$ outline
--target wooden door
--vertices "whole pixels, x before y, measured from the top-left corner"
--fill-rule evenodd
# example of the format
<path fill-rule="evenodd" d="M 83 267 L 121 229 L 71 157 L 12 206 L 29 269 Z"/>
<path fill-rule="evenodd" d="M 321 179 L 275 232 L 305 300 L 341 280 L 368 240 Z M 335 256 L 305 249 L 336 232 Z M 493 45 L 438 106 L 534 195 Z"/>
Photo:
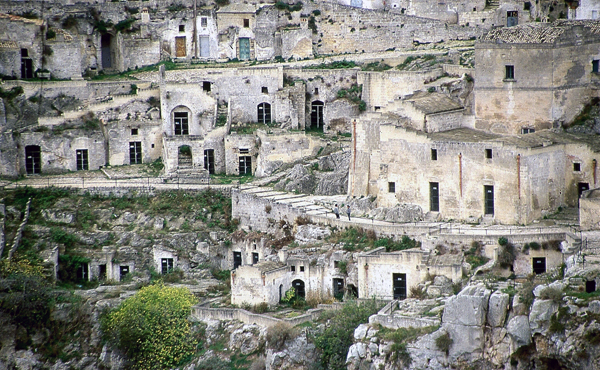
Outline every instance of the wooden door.
<path fill-rule="evenodd" d="M 186 57 L 186 37 L 184 36 L 182 37 L 176 37 L 176 57 Z"/>

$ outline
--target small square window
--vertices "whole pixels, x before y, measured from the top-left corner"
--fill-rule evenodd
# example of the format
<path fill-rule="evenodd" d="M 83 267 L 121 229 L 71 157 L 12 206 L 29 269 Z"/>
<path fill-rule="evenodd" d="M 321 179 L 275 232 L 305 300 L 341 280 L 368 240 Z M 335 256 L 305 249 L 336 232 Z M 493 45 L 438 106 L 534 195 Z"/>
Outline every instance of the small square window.
<path fill-rule="evenodd" d="M 437 161 L 437 149 L 431 149 L 431 160 Z"/>
<path fill-rule="evenodd" d="M 593 60 L 592 63 L 592 72 L 595 73 L 600 73 L 600 60 Z"/>
<path fill-rule="evenodd" d="M 395 193 L 395 182 L 388 182 L 388 192 L 391 193 Z"/>
<path fill-rule="evenodd" d="M 151 144 L 151 148 L 154 148 L 155 146 L 155 144 Z"/>
<path fill-rule="evenodd" d="M 581 163 L 573 163 L 573 171 L 578 172 L 582 171 L 581 170 Z"/>
<path fill-rule="evenodd" d="M 132 128 L 131 131 L 131 135 L 138 135 L 138 128 Z"/>
<path fill-rule="evenodd" d="M 514 80 L 515 76 L 514 71 L 514 66 L 512 65 L 506 65 L 505 68 L 505 79 L 508 80 Z"/>
<path fill-rule="evenodd" d="M 317 95 L 319 94 L 319 89 L 317 88 L 314 89 L 314 94 Z"/>
<path fill-rule="evenodd" d="M 210 92 L 211 90 L 211 83 L 207 81 L 204 81 L 203 84 L 203 90 L 207 92 Z"/>
<path fill-rule="evenodd" d="M 262 89 L 261 89 L 263 94 L 268 94 L 268 87 L 262 87 Z"/>
<path fill-rule="evenodd" d="M 239 151 L 240 154 L 247 154 L 249 153 L 249 149 L 245 148 L 240 148 Z"/>
<path fill-rule="evenodd" d="M 244 28 L 248 28 L 250 27 L 250 23 L 249 19 L 244 19 L 243 22 Z"/>
<path fill-rule="evenodd" d="M 291 272 L 295 272 L 295 266 L 291 265 L 293 266 L 290 266 L 290 270 Z"/>
<path fill-rule="evenodd" d="M 185 32 L 185 25 L 179 25 L 179 32 Z"/>
<path fill-rule="evenodd" d="M 491 159 L 493 155 L 492 153 L 492 149 L 485 149 L 485 158 L 487 159 Z"/>
<path fill-rule="evenodd" d="M 201 27 L 207 27 L 207 19 L 206 17 L 202 17 L 201 20 Z"/>
<path fill-rule="evenodd" d="M 300 266 L 300 272 L 304 272 L 304 266 Z"/>
<path fill-rule="evenodd" d="M 381 106 L 375 106 L 374 109 L 375 111 L 379 111 L 381 108 Z"/>

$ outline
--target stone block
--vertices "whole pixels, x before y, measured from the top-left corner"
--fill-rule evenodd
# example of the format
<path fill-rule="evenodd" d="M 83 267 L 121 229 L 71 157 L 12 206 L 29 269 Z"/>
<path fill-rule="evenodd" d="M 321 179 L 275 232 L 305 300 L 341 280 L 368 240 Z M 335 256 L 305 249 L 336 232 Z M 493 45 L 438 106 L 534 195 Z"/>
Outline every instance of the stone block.
<path fill-rule="evenodd" d="M 448 324 L 472 326 L 481 326 L 485 324 L 488 303 L 491 292 L 480 284 L 479 286 L 470 286 L 464 289 L 457 295 L 452 297 L 447 301 L 442 319 L 443 324 Z"/>
<path fill-rule="evenodd" d="M 513 342 L 515 349 L 520 348 L 518 347 L 529 345 L 531 342 L 531 333 L 529 319 L 526 315 L 520 315 L 512 318 L 509 322 L 507 326 L 507 331 Z"/>
<path fill-rule="evenodd" d="M 505 318 L 507 313 L 509 300 L 510 298 L 508 294 L 497 291 L 490 296 L 489 303 L 488 307 L 487 320 L 490 325 L 494 327 L 500 327 L 504 325 Z"/>

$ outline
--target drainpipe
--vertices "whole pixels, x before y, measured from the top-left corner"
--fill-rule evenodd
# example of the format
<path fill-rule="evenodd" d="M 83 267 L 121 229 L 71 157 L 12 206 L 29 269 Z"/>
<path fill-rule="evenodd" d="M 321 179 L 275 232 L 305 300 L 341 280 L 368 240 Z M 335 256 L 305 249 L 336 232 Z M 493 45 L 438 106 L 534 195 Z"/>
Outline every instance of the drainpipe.
<path fill-rule="evenodd" d="M 459 153 L 458 159 L 459 163 L 459 179 L 460 195 L 461 199 L 463 197 L 463 193 L 462 178 L 462 153 Z"/>
<path fill-rule="evenodd" d="M 521 193 L 520 195 L 521 187 L 520 169 L 520 165 L 521 157 L 519 153 L 517 156 L 517 182 L 518 194 L 518 198 L 521 199 Z"/>

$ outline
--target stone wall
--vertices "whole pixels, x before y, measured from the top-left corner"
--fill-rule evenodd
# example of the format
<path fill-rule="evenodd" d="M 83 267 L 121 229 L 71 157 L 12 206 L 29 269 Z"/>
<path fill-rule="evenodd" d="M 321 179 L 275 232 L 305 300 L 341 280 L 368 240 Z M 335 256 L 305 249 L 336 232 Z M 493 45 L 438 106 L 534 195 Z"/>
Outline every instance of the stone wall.
<path fill-rule="evenodd" d="M 579 200 L 579 218 L 580 228 L 583 230 L 600 230 L 600 189 L 595 189 L 585 192 Z"/>

